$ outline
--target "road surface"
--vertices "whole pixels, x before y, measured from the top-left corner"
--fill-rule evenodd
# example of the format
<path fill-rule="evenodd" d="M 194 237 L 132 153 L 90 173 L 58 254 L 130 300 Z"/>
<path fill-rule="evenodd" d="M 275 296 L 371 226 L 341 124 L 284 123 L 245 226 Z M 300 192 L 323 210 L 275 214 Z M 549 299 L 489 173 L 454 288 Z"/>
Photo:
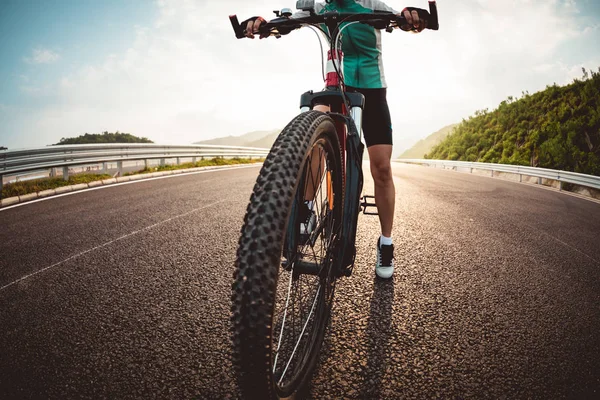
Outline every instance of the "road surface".
<path fill-rule="evenodd" d="M 353 276 L 339 282 L 329 335 L 308 394 L 310 398 L 424 398 L 599 398 L 600 390 L 600 204 L 547 189 L 473 175 L 399 164 L 394 166 L 397 200 L 394 232 L 397 271 L 392 281 L 375 280 L 373 267 L 378 229 L 376 217 L 360 216 L 357 262 Z M 229 327 L 230 289 L 238 232 L 259 167 L 254 167 L 173 177 L 104 188 L 28 204 L 0 211 L 0 398 L 180 399 L 237 397 L 229 356 Z M 367 179 L 366 188 L 370 192 L 373 184 Z"/>

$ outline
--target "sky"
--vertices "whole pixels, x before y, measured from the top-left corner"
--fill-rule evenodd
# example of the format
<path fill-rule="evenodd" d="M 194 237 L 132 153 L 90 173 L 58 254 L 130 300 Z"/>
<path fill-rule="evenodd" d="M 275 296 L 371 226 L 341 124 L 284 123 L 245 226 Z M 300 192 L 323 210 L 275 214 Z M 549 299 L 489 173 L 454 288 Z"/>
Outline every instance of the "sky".
<path fill-rule="evenodd" d="M 294 0 L 0 0 L 0 145 L 10 149 L 40 147 L 86 133 L 125 131 L 164 144 L 185 144 L 217 137 L 283 128 L 298 112 L 300 95 L 305 91 L 322 89 L 321 58 L 317 35 L 305 28 L 278 39 L 236 40 L 227 16 L 237 14 L 240 20 L 253 16 L 274 17 L 272 10 L 295 6 Z M 456 123 L 482 109 L 492 109 L 509 96 L 520 96 L 525 91 L 533 93 L 555 83 L 562 85 L 582 76 L 582 68 L 599 70 L 600 66 L 600 0 L 438 0 L 440 30 L 411 34 L 397 30 L 390 34 L 383 32 L 383 57 L 397 153 L 448 124 Z M 427 8 L 427 0 L 385 1 L 396 10 L 409 6 Z"/>

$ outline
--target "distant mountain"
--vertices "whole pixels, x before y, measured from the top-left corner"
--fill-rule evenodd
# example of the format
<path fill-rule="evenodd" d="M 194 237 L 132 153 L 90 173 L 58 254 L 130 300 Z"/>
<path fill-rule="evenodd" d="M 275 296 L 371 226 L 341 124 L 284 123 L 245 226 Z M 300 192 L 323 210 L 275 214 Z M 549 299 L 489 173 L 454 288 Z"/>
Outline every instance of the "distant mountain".
<path fill-rule="evenodd" d="M 230 136 L 202 141 L 196 142 L 193 144 L 225 145 L 223 146 L 244 146 L 249 147 L 270 148 L 273 144 L 281 130 L 274 130 L 270 131 L 255 131 L 239 136 Z"/>
<path fill-rule="evenodd" d="M 240 136 L 230 136 L 195 142 L 193 144 L 225 145 L 223 146 L 240 146 L 264 148 L 270 148 L 282 130 L 272 130 L 270 131 L 253 131 Z M 410 149 L 401 154 L 399 158 L 421 158 L 435 146 L 441 142 L 444 138 L 450 134 L 452 130 L 458 124 L 454 124 L 443 128 L 439 131 L 418 142 Z M 368 157 L 368 153 L 365 150 L 365 157 Z"/>
<path fill-rule="evenodd" d="M 424 155 L 430 152 L 432 148 L 442 142 L 453 130 L 459 124 L 452 124 L 441 129 L 416 143 L 413 147 L 407 150 L 399 156 L 399 158 L 418 159 L 424 158 Z"/>

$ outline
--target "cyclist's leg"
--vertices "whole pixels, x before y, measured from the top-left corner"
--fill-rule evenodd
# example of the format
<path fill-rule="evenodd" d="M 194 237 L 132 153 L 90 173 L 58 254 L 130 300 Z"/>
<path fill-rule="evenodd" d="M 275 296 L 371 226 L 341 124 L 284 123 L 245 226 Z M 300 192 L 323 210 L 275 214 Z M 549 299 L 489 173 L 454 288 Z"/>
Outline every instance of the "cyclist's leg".
<path fill-rule="evenodd" d="M 307 201 L 313 201 L 316 193 L 317 189 L 320 185 L 325 168 L 325 161 L 324 154 L 319 154 L 319 148 L 315 148 L 311 153 L 311 163 L 310 170 L 307 175 L 305 185 L 306 183 L 306 189 L 304 192 L 304 199 Z"/>
<path fill-rule="evenodd" d="M 325 112 L 325 113 L 330 111 L 330 107 L 326 105 L 317 104 L 319 105 L 315 105 L 314 110 L 318 111 Z"/>
<path fill-rule="evenodd" d="M 318 149 L 315 148 L 311 155 L 311 172 L 313 179 L 307 179 L 307 187 L 305 193 L 305 201 L 313 201 L 315 196 L 316 187 L 322 178 L 323 168 L 323 163 L 324 159 L 317 154 Z M 316 105 L 314 108 L 315 111 L 328 112 L 330 111 L 330 107 L 325 105 Z"/>
<path fill-rule="evenodd" d="M 386 97 L 386 89 L 357 89 L 365 96 L 366 102 L 363 118 L 363 129 L 369 154 L 371 171 L 375 185 L 375 198 L 378 210 L 382 233 L 386 237 L 391 237 L 393 223 L 395 203 L 395 189 L 391 171 L 392 137 L 391 119 Z"/>
<path fill-rule="evenodd" d="M 375 199 L 378 211 L 382 233 L 377 243 L 377 258 L 375 271 L 377 276 L 384 279 L 390 279 L 394 272 L 394 248 L 391 236 L 394 216 L 395 198 L 395 189 L 392 174 L 391 164 L 392 146 L 392 133 L 391 120 L 386 98 L 386 89 L 365 90 L 366 105 L 363 120 L 363 128 L 369 154 L 371 170 L 375 185 Z"/>

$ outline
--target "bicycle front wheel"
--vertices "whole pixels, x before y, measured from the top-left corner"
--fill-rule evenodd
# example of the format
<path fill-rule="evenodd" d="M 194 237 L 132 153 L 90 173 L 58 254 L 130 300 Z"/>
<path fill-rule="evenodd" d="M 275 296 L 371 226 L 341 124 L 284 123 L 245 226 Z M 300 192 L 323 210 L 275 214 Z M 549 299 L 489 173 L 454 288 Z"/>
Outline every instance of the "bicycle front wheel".
<path fill-rule="evenodd" d="M 233 359 L 239 386 L 244 398 L 276 399 L 289 397 L 303 387 L 310 377 L 316 364 L 329 318 L 335 284 L 334 257 L 341 230 L 343 199 L 343 185 L 340 148 L 334 123 L 330 117 L 320 112 L 310 111 L 297 116 L 282 132 L 276 141 L 260 172 L 250 200 L 241 233 L 237 255 L 232 297 L 232 317 Z"/>

